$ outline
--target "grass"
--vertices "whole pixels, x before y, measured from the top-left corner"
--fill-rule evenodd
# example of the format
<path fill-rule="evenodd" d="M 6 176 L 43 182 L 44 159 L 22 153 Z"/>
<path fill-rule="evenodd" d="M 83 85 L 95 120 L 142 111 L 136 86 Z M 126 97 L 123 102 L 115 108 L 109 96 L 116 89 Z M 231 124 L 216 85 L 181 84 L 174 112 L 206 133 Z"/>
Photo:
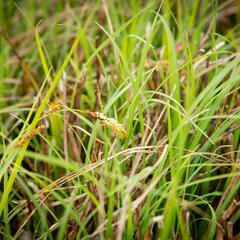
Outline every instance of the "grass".
<path fill-rule="evenodd" d="M 239 228 L 240 218 L 239 199 L 240 175 L 239 154 L 240 118 L 239 103 L 240 59 L 239 50 L 240 34 L 238 21 L 240 17 L 238 1 L 197 0 L 193 1 L 143 1 L 135 0 L 124 2 L 102 0 L 80 2 L 74 1 L 23 1 L 8 1 L 0 3 L 0 150 L 0 235 L 2 239 L 186 239 L 238 239 L 240 235 Z"/>

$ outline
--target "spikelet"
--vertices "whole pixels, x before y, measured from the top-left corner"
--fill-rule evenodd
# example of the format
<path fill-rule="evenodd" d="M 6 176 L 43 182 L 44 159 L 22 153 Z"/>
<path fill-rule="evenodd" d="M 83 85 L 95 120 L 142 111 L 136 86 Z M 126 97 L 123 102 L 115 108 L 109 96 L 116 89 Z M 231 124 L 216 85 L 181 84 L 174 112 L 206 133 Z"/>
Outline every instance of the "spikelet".
<path fill-rule="evenodd" d="M 47 111 L 43 114 L 43 118 L 44 118 L 55 112 L 60 110 L 64 108 L 64 104 L 60 102 L 55 101 L 51 101 L 53 102 L 49 103 L 49 107 L 48 111 Z"/>
<path fill-rule="evenodd" d="M 96 118 L 100 120 L 102 124 L 112 129 L 116 135 L 117 135 L 122 138 L 126 138 L 128 134 L 127 135 L 127 131 L 124 128 L 122 124 L 121 124 L 116 120 L 112 118 L 109 118 L 102 114 L 103 113 L 96 112 L 86 111 L 86 115 L 87 114 L 92 117 Z"/>
<path fill-rule="evenodd" d="M 20 141 L 14 146 L 19 147 L 20 147 L 29 140 L 33 137 L 38 134 L 44 129 L 47 127 L 44 125 L 40 125 L 40 126 L 33 130 L 29 132 L 26 136 L 22 137 Z"/>

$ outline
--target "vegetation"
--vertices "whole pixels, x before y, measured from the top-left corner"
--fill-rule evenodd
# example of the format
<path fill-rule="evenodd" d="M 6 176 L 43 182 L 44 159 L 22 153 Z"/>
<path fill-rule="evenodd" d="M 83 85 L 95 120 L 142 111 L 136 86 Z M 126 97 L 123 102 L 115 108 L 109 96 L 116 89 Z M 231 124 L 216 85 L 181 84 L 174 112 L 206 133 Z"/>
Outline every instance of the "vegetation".
<path fill-rule="evenodd" d="M 0 155 L 0 234 L 2 239 L 203 239 L 239 239 L 240 211 L 240 164 L 239 160 L 240 114 L 240 57 L 239 53 L 240 33 L 240 2 L 236 0 L 188 0 L 142 1 L 138 0 L 120 1 L 108 0 L 90 1 L 40 1 L 36 0 L 20 1 L 0 1 Z"/>

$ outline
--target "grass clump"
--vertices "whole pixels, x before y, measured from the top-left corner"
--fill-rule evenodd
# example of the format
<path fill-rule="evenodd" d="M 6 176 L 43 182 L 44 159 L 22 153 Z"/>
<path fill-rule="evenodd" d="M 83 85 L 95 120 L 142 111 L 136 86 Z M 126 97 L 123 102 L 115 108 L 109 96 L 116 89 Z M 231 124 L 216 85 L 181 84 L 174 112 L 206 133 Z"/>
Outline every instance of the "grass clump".
<path fill-rule="evenodd" d="M 0 169 L 0 234 L 3 239 L 210 239 L 238 239 L 240 218 L 239 201 L 240 174 L 239 155 L 240 118 L 239 103 L 240 60 L 239 49 L 239 1 L 199 1 L 143 1 L 135 0 L 124 2 L 102 0 L 79 3 L 75 1 L 44 1 L 0 2 L 0 59 L 1 63 L 0 76 L 0 152 L 1 156 Z"/>

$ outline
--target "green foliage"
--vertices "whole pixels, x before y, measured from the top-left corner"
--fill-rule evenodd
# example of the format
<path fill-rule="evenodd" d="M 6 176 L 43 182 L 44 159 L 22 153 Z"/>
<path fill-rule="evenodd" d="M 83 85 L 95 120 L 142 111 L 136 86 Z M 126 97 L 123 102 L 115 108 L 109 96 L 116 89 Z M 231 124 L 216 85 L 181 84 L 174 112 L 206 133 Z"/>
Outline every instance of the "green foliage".
<path fill-rule="evenodd" d="M 240 59 L 238 49 L 240 37 L 239 26 L 236 21 L 239 17 L 239 6 L 237 1 L 194 1 L 186 0 L 144 1 L 134 0 L 121 2 L 103 0 L 99 1 L 52 1 L 21 1 L 0 3 L 0 155 L 0 236 L 4 239 L 18 239 L 30 236 L 34 239 L 160 239 L 215 239 L 220 236 L 237 236 L 240 215 L 236 205 L 239 200 L 239 126 L 240 118 L 239 103 Z"/>

